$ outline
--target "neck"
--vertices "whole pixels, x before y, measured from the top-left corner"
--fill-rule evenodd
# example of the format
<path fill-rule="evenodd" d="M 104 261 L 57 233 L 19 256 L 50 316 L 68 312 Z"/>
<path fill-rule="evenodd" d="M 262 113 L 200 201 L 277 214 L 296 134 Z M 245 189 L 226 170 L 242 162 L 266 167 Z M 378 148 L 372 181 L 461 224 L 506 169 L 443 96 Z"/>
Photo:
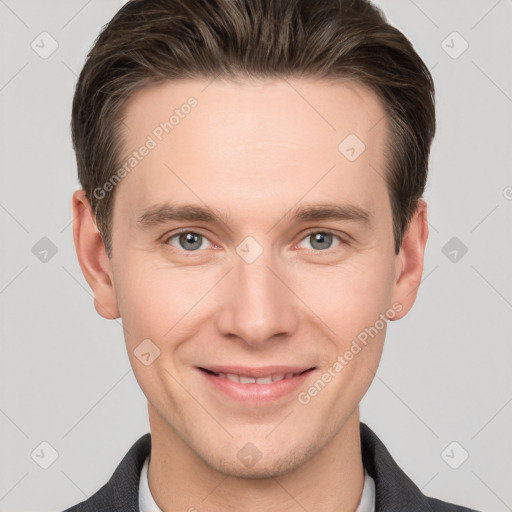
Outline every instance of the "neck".
<path fill-rule="evenodd" d="M 172 427 L 148 404 L 152 444 L 148 480 L 151 493 L 157 504 L 165 512 L 185 511 L 199 512 L 207 508 L 210 512 L 233 511 L 242 509 L 248 512 L 302 512 L 306 510 L 318 510 L 342 512 L 353 512 L 359 503 L 364 485 L 364 472 L 361 454 L 359 423 L 359 412 L 357 408 L 333 438 L 296 469 L 288 473 L 256 479 L 243 478 L 218 471 L 211 466 L 188 446 Z"/>

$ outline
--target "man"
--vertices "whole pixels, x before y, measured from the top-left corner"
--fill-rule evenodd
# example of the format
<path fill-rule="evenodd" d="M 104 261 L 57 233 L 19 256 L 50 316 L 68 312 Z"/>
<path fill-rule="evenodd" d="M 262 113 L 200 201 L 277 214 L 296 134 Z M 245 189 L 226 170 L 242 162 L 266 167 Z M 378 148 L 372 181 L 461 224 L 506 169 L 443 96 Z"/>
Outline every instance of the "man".
<path fill-rule="evenodd" d="M 79 77 L 73 105 L 72 130 L 82 188 L 73 195 L 74 239 L 81 268 L 94 294 L 95 309 L 106 318 L 122 318 L 128 354 L 136 377 L 147 399 L 151 433 L 136 441 L 103 489 L 70 511 L 301 511 L 469 511 L 425 496 L 401 470 L 372 430 L 360 421 L 358 406 L 376 374 L 383 347 L 387 321 L 400 319 L 412 308 L 422 276 L 424 250 L 428 235 L 426 204 L 423 200 L 430 148 L 435 130 L 434 91 L 431 75 L 406 38 L 369 2 L 322 0 L 135 0 L 126 4 L 100 34 Z"/>

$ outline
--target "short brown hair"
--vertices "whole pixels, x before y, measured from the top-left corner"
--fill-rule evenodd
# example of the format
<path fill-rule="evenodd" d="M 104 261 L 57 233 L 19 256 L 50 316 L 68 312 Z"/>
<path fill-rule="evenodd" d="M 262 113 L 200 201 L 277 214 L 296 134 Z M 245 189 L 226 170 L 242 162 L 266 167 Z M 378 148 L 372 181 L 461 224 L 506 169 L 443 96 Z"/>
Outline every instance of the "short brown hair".
<path fill-rule="evenodd" d="M 368 0 L 132 0 L 125 4 L 101 32 L 90 51 L 77 83 L 72 108 L 72 138 L 77 159 L 78 177 L 90 203 L 109 258 L 112 253 L 112 217 L 114 190 L 99 199 L 93 192 L 109 181 L 119 167 L 123 142 L 120 133 L 122 110 L 130 96 L 144 87 L 166 81 L 185 79 L 244 78 L 280 79 L 288 77 L 328 79 L 349 79 L 369 87 L 381 100 L 387 115 L 389 129 L 386 177 L 393 217 L 393 229 L 396 254 L 400 250 L 403 234 L 425 189 L 430 148 L 435 132 L 434 84 L 430 72 L 407 39 L 400 31 L 388 24 L 383 13 Z"/>

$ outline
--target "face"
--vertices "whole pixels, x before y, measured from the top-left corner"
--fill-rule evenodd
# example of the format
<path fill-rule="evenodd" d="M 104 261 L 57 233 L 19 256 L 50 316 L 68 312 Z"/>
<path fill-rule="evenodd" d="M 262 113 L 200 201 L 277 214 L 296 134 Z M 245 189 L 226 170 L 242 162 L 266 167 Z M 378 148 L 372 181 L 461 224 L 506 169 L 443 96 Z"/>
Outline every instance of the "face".
<path fill-rule="evenodd" d="M 216 470 L 239 476 L 279 475 L 297 468 L 335 439 L 348 420 L 353 417 L 378 368 L 386 330 L 385 318 L 398 319 L 411 308 L 421 273 L 421 262 L 426 233 L 425 220 L 412 222 L 411 233 L 404 238 L 404 251 L 395 256 L 390 201 L 385 179 L 387 127 L 383 106 L 372 92 L 351 82 L 285 81 L 234 84 L 218 80 L 169 83 L 140 91 L 128 103 L 124 120 L 125 172 L 114 193 L 112 260 L 101 259 L 106 275 L 102 285 L 92 279 L 98 311 L 105 316 L 122 316 L 128 353 L 135 375 L 148 400 L 152 429 L 163 436 L 177 437 L 190 452 Z M 254 465 L 244 463 L 246 455 L 262 458 Z"/>

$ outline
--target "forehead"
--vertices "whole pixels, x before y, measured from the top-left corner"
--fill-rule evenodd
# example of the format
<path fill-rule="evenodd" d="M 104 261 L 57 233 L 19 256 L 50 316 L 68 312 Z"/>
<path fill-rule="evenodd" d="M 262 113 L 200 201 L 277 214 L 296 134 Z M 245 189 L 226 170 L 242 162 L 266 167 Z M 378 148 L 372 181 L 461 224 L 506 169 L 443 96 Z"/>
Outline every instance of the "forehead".
<path fill-rule="evenodd" d="M 323 80 L 285 79 L 262 81 L 228 81 L 218 78 L 214 80 L 184 80 L 147 87 L 135 93 L 127 103 L 124 110 L 125 141 L 128 147 L 137 143 L 137 138 L 141 133 L 150 134 L 161 124 L 170 121 L 175 135 L 193 130 L 197 136 L 205 135 L 210 140 L 221 140 L 235 148 L 240 143 L 246 148 L 252 143 L 257 145 L 261 138 L 267 136 L 267 142 L 299 144 L 308 147 L 330 136 L 335 141 L 344 133 L 350 130 L 362 139 L 367 139 L 378 123 L 382 129 L 386 124 L 381 122 L 385 116 L 382 104 L 374 92 L 365 85 L 348 80 L 327 81 Z M 189 108 L 190 103 L 197 103 L 195 107 Z M 234 126 L 244 130 L 233 130 Z M 181 122 L 188 117 L 187 123 Z"/>
<path fill-rule="evenodd" d="M 382 179 L 375 179 L 383 170 L 387 124 L 382 104 L 373 92 L 360 84 L 349 81 L 330 82 L 315 80 L 282 80 L 236 83 L 217 79 L 212 81 L 198 80 L 167 82 L 138 91 L 126 105 L 123 119 L 124 163 L 132 160 L 135 166 L 125 166 L 129 172 L 117 187 L 130 195 L 131 206 L 142 207 L 181 195 L 189 201 L 207 200 L 211 206 L 236 196 L 240 204 L 266 199 L 283 200 L 283 183 L 290 200 L 311 189 L 308 199 L 314 200 L 315 193 L 326 193 L 343 195 L 342 186 L 356 194 L 353 184 L 360 181 L 359 188 L 383 188 Z M 135 162 L 131 156 L 144 146 L 151 147 Z M 326 179 L 321 177 L 334 168 Z"/>

